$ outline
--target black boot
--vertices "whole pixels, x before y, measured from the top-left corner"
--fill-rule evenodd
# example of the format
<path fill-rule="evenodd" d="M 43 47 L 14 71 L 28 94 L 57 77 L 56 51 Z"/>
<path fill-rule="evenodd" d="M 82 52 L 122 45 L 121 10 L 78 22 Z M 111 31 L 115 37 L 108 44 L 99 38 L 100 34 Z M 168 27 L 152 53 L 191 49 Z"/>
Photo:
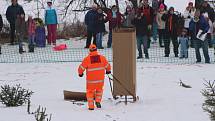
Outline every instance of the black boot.
<path fill-rule="evenodd" d="M 28 46 L 29 48 L 29 52 L 32 52 L 33 54 L 34 50 L 34 45 L 30 45 Z"/>
<path fill-rule="evenodd" d="M 0 48 L 0 54 L 2 54 L 1 51 L 1 45 Z"/>
<path fill-rule="evenodd" d="M 97 108 L 101 108 L 101 104 L 98 102 L 95 103 Z"/>

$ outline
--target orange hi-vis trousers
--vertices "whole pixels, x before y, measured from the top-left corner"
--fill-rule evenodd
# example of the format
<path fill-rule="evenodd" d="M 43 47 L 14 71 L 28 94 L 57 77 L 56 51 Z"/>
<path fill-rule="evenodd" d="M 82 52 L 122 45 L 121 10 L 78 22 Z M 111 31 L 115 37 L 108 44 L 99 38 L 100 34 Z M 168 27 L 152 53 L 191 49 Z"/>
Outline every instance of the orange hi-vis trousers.
<path fill-rule="evenodd" d="M 103 88 L 104 84 L 103 80 L 100 80 L 96 81 L 89 81 L 92 82 L 96 82 L 94 83 L 88 83 L 87 86 L 87 95 L 86 93 L 88 103 L 88 107 L 92 109 L 94 108 L 94 104 L 95 102 L 99 102 L 100 103 L 102 99 L 103 92 Z M 88 80 L 87 82 L 89 82 Z"/>

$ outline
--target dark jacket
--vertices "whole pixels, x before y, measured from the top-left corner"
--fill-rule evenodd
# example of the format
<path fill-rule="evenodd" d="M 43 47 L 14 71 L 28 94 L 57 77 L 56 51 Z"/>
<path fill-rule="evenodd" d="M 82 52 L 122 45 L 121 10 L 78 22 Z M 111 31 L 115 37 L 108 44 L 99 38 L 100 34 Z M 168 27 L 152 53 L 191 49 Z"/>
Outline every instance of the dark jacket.
<path fill-rule="evenodd" d="M 197 35 L 199 30 L 203 30 L 203 34 L 208 32 L 209 28 L 209 24 L 206 19 L 202 16 L 200 16 L 200 18 L 198 22 L 196 22 L 192 19 L 189 25 L 189 29 L 192 37 L 195 38 L 196 38 L 196 34 Z"/>
<path fill-rule="evenodd" d="M 105 29 L 105 24 L 107 21 L 107 19 L 106 21 L 104 17 L 106 16 L 102 13 L 100 14 L 98 14 L 97 19 L 96 32 L 98 33 L 107 31 Z"/>
<path fill-rule="evenodd" d="M 6 17 L 9 23 L 11 24 L 15 24 L 16 19 L 17 15 L 24 14 L 25 14 L 25 13 L 21 5 L 17 4 L 18 5 L 13 6 L 15 5 L 11 5 L 7 8 L 6 13 Z"/>
<path fill-rule="evenodd" d="M 3 27 L 3 22 L 1 14 L 0 17 L 0 33 Z"/>
<path fill-rule="evenodd" d="M 142 17 L 140 18 L 142 19 L 135 18 L 132 22 L 133 26 L 134 25 L 136 29 L 136 35 L 139 36 L 147 36 L 148 31 L 146 30 L 148 30 L 147 27 L 147 20 L 145 16 L 144 16 Z"/>
<path fill-rule="evenodd" d="M 96 28 L 97 22 L 96 24 L 97 20 L 97 15 L 98 15 L 97 11 L 93 10 L 90 10 L 90 12 L 89 10 L 85 16 L 85 23 L 87 26 L 87 30 L 92 32 L 96 32 Z"/>
<path fill-rule="evenodd" d="M 211 21 L 214 22 L 215 18 L 215 13 L 212 7 L 210 7 L 209 3 L 207 7 L 201 7 L 200 10 L 201 14 L 204 13 L 208 13 L 208 15 Z"/>
<path fill-rule="evenodd" d="M 178 23 L 178 19 L 179 19 L 177 15 L 176 14 L 172 14 L 168 13 L 166 15 L 165 13 L 162 17 L 162 21 L 163 20 L 166 22 L 165 27 L 166 32 L 170 33 L 172 35 L 177 36 Z M 170 18 L 172 17 L 172 23 L 170 19 Z"/>

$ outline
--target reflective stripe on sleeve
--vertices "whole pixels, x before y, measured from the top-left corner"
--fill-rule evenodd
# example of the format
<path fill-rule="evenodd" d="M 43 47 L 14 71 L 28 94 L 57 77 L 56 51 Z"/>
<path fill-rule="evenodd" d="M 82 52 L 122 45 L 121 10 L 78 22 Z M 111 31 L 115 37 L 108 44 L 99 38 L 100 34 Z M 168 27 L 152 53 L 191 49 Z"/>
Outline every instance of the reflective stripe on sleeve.
<path fill-rule="evenodd" d="M 85 69 L 81 64 L 80 67 L 82 70 L 86 70 Z"/>
<path fill-rule="evenodd" d="M 109 64 L 108 63 L 105 67 L 105 69 L 108 68 Z"/>

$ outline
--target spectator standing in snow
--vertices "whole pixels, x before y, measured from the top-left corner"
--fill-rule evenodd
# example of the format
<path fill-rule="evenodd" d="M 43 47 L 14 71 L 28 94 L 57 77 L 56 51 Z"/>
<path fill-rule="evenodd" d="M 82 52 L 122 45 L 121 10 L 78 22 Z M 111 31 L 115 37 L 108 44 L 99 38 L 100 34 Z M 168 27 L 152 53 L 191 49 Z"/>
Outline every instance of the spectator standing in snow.
<path fill-rule="evenodd" d="M 159 39 L 159 43 L 160 47 L 164 47 L 163 43 L 164 41 L 164 39 L 166 39 L 165 24 L 166 24 L 164 20 L 163 21 L 162 16 L 167 12 L 163 9 L 165 8 L 163 4 L 161 4 L 159 8 L 159 10 L 157 14 L 156 19 L 158 25 Z"/>
<path fill-rule="evenodd" d="M 9 6 L 6 11 L 6 17 L 10 25 L 10 44 L 13 45 L 14 45 L 15 35 L 15 24 L 17 16 L 18 15 L 25 14 L 25 13 L 21 5 L 18 4 L 18 0 L 11 0 L 12 5 Z"/>
<path fill-rule="evenodd" d="M 35 37 L 36 24 L 34 20 L 33 20 L 31 15 L 29 15 L 28 20 L 27 24 L 28 22 L 28 38 L 29 42 L 28 49 L 29 47 L 29 52 L 34 52 Z"/>
<path fill-rule="evenodd" d="M 212 40 L 212 36 L 214 29 L 212 21 L 209 19 L 208 13 L 204 13 L 203 15 L 209 24 L 209 29 L 207 33 L 207 39 L 209 47 L 212 48 L 213 47 Z"/>
<path fill-rule="evenodd" d="M 194 13 L 194 17 L 191 21 L 189 27 L 189 29 L 191 33 L 191 35 L 194 40 L 193 39 L 195 49 L 196 57 L 196 61 L 197 59 L 196 63 L 202 62 L 201 61 L 200 48 L 204 49 L 203 50 L 203 52 L 205 59 L 205 63 L 210 63 L 210 58 L 208 52 L 208 41 L 206 39 L 204 40 L 197 39 L 203 36 L 204 34 L 208 32 L 209 28 L 209 24 L 205 18 L 201 15 L 199 10 L 196 10 L 195 15 Z M 197 37 L 197 36 L 199 32 L 199 37 Z M 200 34 L 200 31 L 201 29 L 202 32 Z"/>
<path fill-rule="evenodd" d="M 139 14 L 135 15 L 135 19 L 132 22 L 133 25 L 135 26 L 136 30 L 137 46 L 139 54 L 137 55 L 140 55 L 136 58 L 139 59 L 143 58 L 142 49 L 142 45 L 144 46 L 144 50 L 145 58 L 148 59 L 149 59 L 148 48 L 147 41 L 148 43 L 148 37 L 147 35 L 148 31 L 147 26 L 148 28 L 147 20 L 143 13 L 142 12 L 138 12 L 138 13 Z"/>
<path fill-rule="evenodd" d="M 106 30 L 105 29 L 105 23 L 107 22 L 105 18 L 105 14 L 104 16 L 102 8 L 98 8 L 97 13 L 98 11 L 97 21 L 97 25 L 95 26 L 96 28 L 97 35 L 96 36 L 96 40 L 97 48 L 100 49 L 104 49 L 104 47 L 102 45 L 103 35 Z"/>
<path fill-rule="evenodd" d="M 122 25 L 123 21 L 123 17 L 121 13 L 119 11 L 117 6 L 115 5 L 113 5 L 111 9 L 111 11 L 110 9 L 107 13 L 107 19 L 109 22 L 109 34 L 107 46 L 109 48 L 111 48 L 112 44 L 112 31 L 118 27 L 120 27 Z"/>
<path fill-rule="evenodd" d="M 45 11 L 45 25 L 47 25 L 48 35 L 48 43 L 49 45 L 53 44 L 54 46 L 56 45 L 57 29 L 57 25 L 58 23 L 56 10 L 52 7 L 52 1 L 48 0 L 47 3 L 47 7 Z"/>
<path fill-rule="evenodd" d="M 19 16 L 18 14 L 16 20 L 15 25 L 15 29 L 19 44 L 19 53 L 21 54 L 26 51 L 23 50 L 23 43 L 24 37 L 26 30 L 25 15 L 24 14 L 20 14 Z"/>
<path fill-rule="evenodd" d="M 0 15 L 0 41 L 1 39 L 1 33 L 3 26 L 3 20 L 1 14 Z M 1 47 L 1 43 L 0 46 L 0 54 L 2 54 Z"/>
<path fill-rule="evenodd" d="M 188 33 L 189 36 L 189 24 L 192 18 L 194 18 L 194 14 L 196 10 L 195 7 L 194 7 L 192 2 L 189 2 L 188 6 L 187 6 L 185 11 L 184 12 L 183 17 L 184 15 L 184 21 L 185 19 L 184 23 L 184 27 L 187 29 Z M 192 40 L 194 39 L 191 39 L 191 47 L 193 47 L 193 41 Z"/>
<path fill-rule="evenodd" d="M 150 47 L 151 39 L 150 40 L 151 34 L 151 30 L 153 22 L 154 14 L 153 10 L 151 6 L 149 6 L 148 0 L 144 0 L 143 2 L 143 6 L 140 10 L 142 13 L 143 11 L 144 17 L 145 15 L 147 22 L 147 24 L 148 28 L 147 26 L 148 31 L 146 32 L 148 32 L 147 36 L 148 40 L 147 45 L 148 43 L 148 49 Z"/>
<path fill-rule="evenodd" d="M 174 8 L 172 7 L 170 7 L 168 13 L 166 13 L 162 16 L 162 20 L 164 20 L 166 22 L 165 25 L 166 39 L 164 41 L 165 53 L 165 57 L 169 57 L 170 51 L 170 42 L 172 41 L 174 53 L 176 58 L 177 56 L 178 58 L 178 43 L 177 38 L 178 22 L 178 17 L 174 12 Z"/>
<path fill-rule="evenodd" d="M 158 25 L 156 19 L 157 14 L 159 9 L 159 1 L 157 0 L 152 0 L 153 15 L 154 16 L 153 20 L 152 29 L 152 35 L 153 39 L 152 43 L 156 43 L 157 39 L 158 31 Z"/>
<path fill-rule="evenodd" d="M 85 23 L 87 27 L 87 39 L 85 48 L 89 48 L 89 47 L 91 44 L 92 36 L 93 38 L 93 44 L 97 45 L 96 44 L 96 32 L 97 20 L 98 16 L 97 9 L 97 5 L 93 5 L 91 10 L 89 10 L 85 16 Z"/>
<path fill-rule="evenodd" d="M 189 43 L 188 45 L 189 41 L 187 34 L 187 31 L 188 33 L 187 29 L 184 28 L 182 31 L 181 35 L 178 37 L 178 39 L 180 47 L 180 59 L 184 58 L 188 58 L 188 51 Z"/>

